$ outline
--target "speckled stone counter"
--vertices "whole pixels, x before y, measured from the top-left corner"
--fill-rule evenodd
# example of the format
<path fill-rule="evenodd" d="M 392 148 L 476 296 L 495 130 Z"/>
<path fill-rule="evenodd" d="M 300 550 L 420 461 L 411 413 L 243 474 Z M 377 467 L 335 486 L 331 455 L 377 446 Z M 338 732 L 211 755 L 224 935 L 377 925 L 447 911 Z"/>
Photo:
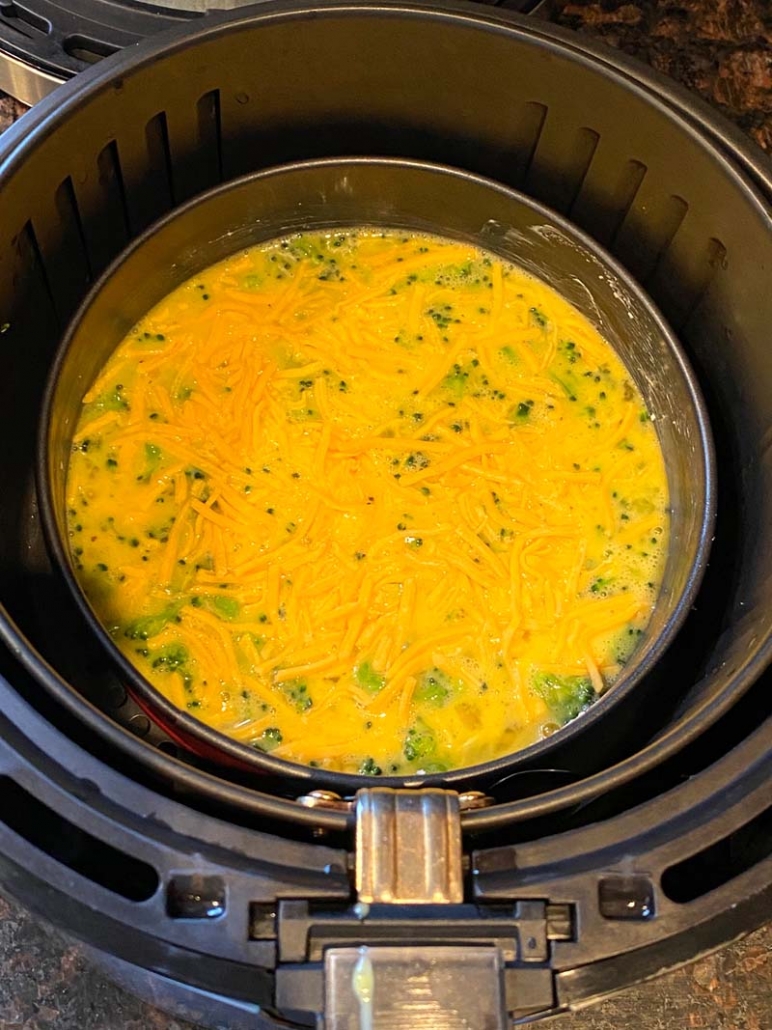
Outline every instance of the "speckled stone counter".
<path fill-rule="evenodd" d="M 772 152 L 772 3 L 766 0 L 645 0 L 635 3 L 612 0 L 593 2 L 558 2 L 554 22 L 586 33 L 643 61 L 699 94 L 748 133 L 764 149 Z"/>
<path fill-rule="evenodd" d="M 557 0 L 553 17 L 557 23 L 590 35 L 643 60 L 700 95 L 734 121 L 765 150 L 772 151 L 772 0 L 599 0 L 595 2 Z M 76 946 L 72 946 L 10 901 L 0 900 L 0 1030 L 187 1030 L 188 1026 L 126 994 L 89 966 Z M 558 1018 L 552 1025 L 561 1030 L 764 1030 L 772 1029 L 772 926 L 765 928 L 707 958 L 622 993 L 590 1009 Z M 0 132 L 23 113 L 23 107 L 0 93 Z"/>
<path fill-rule="evenodd" d="M 25 112 L 26 108 L 12 98 L 0 93 L 0 133 L 7 128 Z"/>
<path fill-rule="evenodd" d="M 0 899 L 0 1030 L 195 1030 L 192 1026 L 152 1008 L 118 988 L 87 963 L 76 946 L 67 946 L 56 932 L 38 922 L 13 903 Z M 772 1025 L 772 927 L 767 927 L 711 956 L 618 995 L 581 1012 L 561 1016 L 545 1025 L 553 1030 L 769 1030 Z"/>

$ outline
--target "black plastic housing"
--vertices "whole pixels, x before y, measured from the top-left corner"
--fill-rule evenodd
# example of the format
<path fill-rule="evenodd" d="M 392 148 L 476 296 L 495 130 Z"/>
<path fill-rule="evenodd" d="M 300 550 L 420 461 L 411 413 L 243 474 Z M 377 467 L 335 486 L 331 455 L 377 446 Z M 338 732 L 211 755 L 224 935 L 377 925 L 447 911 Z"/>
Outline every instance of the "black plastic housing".
<path fill-rule="evenodd" d="M 548 960 L 526 980 L 541 987 L 539 1016 L 576 1005 L 701 954 L 772 916 L 772 693 L 767 669 L 772 653 L 772 355 L 767 338 L 772 315 L 772 172 L 766 159 L 705 107 L 643 67 L 570 33 L 461 3 L 434 9 L 419 3 L 297 4 L 214 18 L 196 32 L 180 31 L 108 60 L 42 103 L 0 139 L 0 328 L 0 522 L 0 632 L 5 643 L 0 682 L 0 766 L 12 804 L 0 806 L 0 884 L 90 944 L 110 969 L 159 1003 L 181 1005 L 210 1024 L 277 1025 L 254 1005 L 273 1006 L 282 959 L 271 933 L 278 898 L 330 908 L 349 905 L 350 818 L 343 811 L 303 809 L 269 782 L 258 792 L 235 777 L 173 756 L 127 701 L 51 574 L 40 538 L 33 479 L 35 437 L 44 382 L 64 327 L 103 268 L 156 218 L 210 186 L 289 160 L 371 153 L 446 163 L 510 185 L 559 211 L 609 249 L 647 290 L 679 336 L 704 391 L 715 436 L 719 485 L 716 541 L 695 607 L 657 670 L 657 705 L 619 706 L 614 717 L 634 730 L 632 745 L 605 739 L 588 774 L 557 762 L 490 785 L 496 805 L 464 814 L 470 898 L 490 911 L 540 899 L 571 908 L 570 937 L 551 941 Z M 187 888 L 175 878 L 192 872 L 224 881 L 227 911 L 213 920 L 179 920 L 166 905 Z M 112 848 L 101 881 L 87 857 L 92 839 Z M 621 921 L 612 914 L 624 896 L 647 918 Z M 53 813 L 66 822 L 66 834 L 45 835 Z M 139 883 L 133 897 L 114 889 L 124 879 Z"/>

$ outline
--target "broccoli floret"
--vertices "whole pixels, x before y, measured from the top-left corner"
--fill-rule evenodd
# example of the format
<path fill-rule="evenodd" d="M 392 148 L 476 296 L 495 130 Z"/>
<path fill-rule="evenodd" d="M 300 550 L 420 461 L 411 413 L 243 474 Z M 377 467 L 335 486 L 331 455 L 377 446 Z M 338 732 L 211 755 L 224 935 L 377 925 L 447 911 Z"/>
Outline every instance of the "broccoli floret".
<path fill-rule="evenodd" d="M 284 682 L 281 686 L 283 691 L 288 699 L 294 706 L 297 712 L 302 714 L 308 711 L 313 705 L 313 700 L 308 691 L 308 687 L 306 681 L 301 679 L 295 679 Z"/>
<path fill-rule="evenodd" d="M 553 673 L 539 672 L 534 675 L 532 685 L 534 692 L 544 700 L 557 722 L 562 725 L 575 718 L 595 700 L 596 694 L 590 679 L 582 676 L 561 676 Z"/>
<path fill-rule="evenodd" d="M 436 748 L 436 742 L 432 733 L 422 724 L 418 724 L 408 730 L 403 747 L 403 752 L 407 761 L 411 762 L 433 755 Z"/>
<path fill-rule="evenodd" d="M 224 595 L 216 595 L 211 598 L 211 605 L 213 612 L 223 619 L 230 620 L 236 619 L 239 615 L 241 610 L 239 602 L 235 598 Z"/>
<path fill-rule="evenodd" d="M 379 692 L 385 684 L 385 678 L 377 673 L 374 669 L 370 661 L 365 661 L 355 667 L 355 677 L 358 684 L 367 691 L 374 694 Z"/>
<path fill-rule="evenodd" d="M 378 776 L 382 775 L 382 768 L 376 764 L 375 760 L 371 757 L 367 757 L 362 763 L 359 769 L 359 774 L 370 776 Z"/>
<path fill-rule="evenodd" d="M 176 602 L 169 605 L 156 614 L 141 617 L 130 622 L 124 629 L 124 635 L 129 638 L 146 640 L 152 638 L 163 630 L 167 624 L 176 618 L 184 602 Z"/>
<path fill-rule="evenodd" d="M 130 406 L 122 384 L 118 384 L 112 389 L 108 389 L 99 395 L 84 408 L 88 418 L 97 416 L 109 411 L 115 411 L 120 412 L 129 410 Z"/>
<path fill-rule="evenodd" d="M 153 658 L 151 664 L 154 669 L 162 669 L 170 672 L 178 670 L 188 662 L 189 658 L 189 654 L 186 648 L 182 644 L 174 643 L 166 646 L 160 649 Z"/>
<path fill-rule="evenodd" d="M 413 697 L 416 702 L 429 704 L 435 707 L 443 707 L 452 696 L 453 688 L 451 679 L 447 674 L 438 668 L 434 667 L 424 672 L 419 676 Z"/>
<path fill-rule="evenodd" d="M 268 727 L 263 732 L 260 737 L 252 742 L 252 746 L 258 750 L 265 752 L 269 752 L 275 749 L 278 745 L 282 743 L 283 737 L 281 731 L 278 727 Z"/>

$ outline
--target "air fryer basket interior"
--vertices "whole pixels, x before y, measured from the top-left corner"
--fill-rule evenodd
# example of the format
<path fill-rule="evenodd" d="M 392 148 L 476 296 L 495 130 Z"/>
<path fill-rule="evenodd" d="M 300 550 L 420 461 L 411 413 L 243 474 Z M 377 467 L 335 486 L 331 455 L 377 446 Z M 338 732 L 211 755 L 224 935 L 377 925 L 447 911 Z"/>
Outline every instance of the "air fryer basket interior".
<path fill-rule="evenodd" d="M 232 181 L 183 206 L 142 235 L 96 285 L 69 329 L 52 372 L 41 422 L 38 490 L 46 532 L 76 602 L 122 672 L 122 678 L 146 698 L 164 723 L 226 751 L 237 762 L 289 774 L 292 768 L 209 731 L 152 690 L 112 644 L 79 589 L 67 546 L 66 473 L 83 395 L 127 332 L 165 295 L 208 266 L 248 246 L 297 231 L 363 225 L 400 227 L 459 238 L 513 261 L 555 288 L 592 322 L 622 357 L 654 420 L 665 459 L 670 495 L 669 547 L 660 594 L 647 631 L 618 682 L 587 713 L 554 736 L 515 755 L 503 757 L 487 773 L 488 778 L 528 762 L 544 761 L 556 742 L 581 733 L 589 721 L 606 715 L 622 693 L 644 689 L 640 681 L 663 653 L 685 617 L 701 579 L 713 526 L 712 447 L 699 396 L 676 340 L 629 277 L 567 223 L 528 198 L 481 178 L 431 164 L 391 159 L 330 159 L 284 166 Z M 319 773 L 319 784 L 348 793 L 356 790 L 356 779 Z M 483 769 L 469 771 L 466 782 L 470 788 Z M 460 772 L 441 779 L 461 787 Z"/>
<path fill-rule="evenodd" d="M 24 126 L 10 132 L 6 148 L 25 133 L 22 146 L 0 166 L 0 322 L 4 323 L 0 417 L 6 446 L 0 466 L 0 560 L 2 600 L 21 630 L 72 684 L 46 676 L 41 679 L 84 725 L 136 755 L 138 750 L 78 701 L 77 691 L 104 704 L 105 672 L 87 652 L 68 650 L 70 628 L 37 537 L 30 466 L 42 385 L 64 326 L 92 282 L 119 250 L 165 212 L 209 186 L 288 160 L 341 155 L 392 155 L 431 160 L 482 174 L 549 204 L 606 246 L 638 278 L 679 334 L 706 396 L 718 450 L 719 512 L 711 565 L 693 611 L 670 653 L 653 669 L 655 703 L 629 703 L 618 713 L 620 742 L 635 732 L 633 749 L 604 734 L 586 747 L 592 775 L 577 790 L 542 794 L 541 812 L 605 792 L 680 751 L 737 701 L 761 674 L 769 652 L 772 535 L 769 440 L 772 359 L 766 342 L 772 301 L 765 280 L 772 253 L 768 212 L 763 201 L 722 156 L 671 110 L 560 39 L 508 17 L 457 4 L 442 11 L 388 2 L 384 4 L 267 5 L 248 17 L 224 16 L 193 35 L 182 32 L 101 65 L 53 103 L 43 102 Z M 482 827 L 527 811 L 512 801 L 487 812 L 469 813 L 468 825 Z M 710 760 L 699 748 L 692 748 L 679 776 Z M 326 812 L 321 820 L 341 828 L 346 817 Z M 516 794 L 545 790 L 542 779 L 532 787 L 520 782 Z M 17 624 L 8 624 L 5 638 L 18 645 Z M 576 778 L 567 759 L 557 778 Z"/>

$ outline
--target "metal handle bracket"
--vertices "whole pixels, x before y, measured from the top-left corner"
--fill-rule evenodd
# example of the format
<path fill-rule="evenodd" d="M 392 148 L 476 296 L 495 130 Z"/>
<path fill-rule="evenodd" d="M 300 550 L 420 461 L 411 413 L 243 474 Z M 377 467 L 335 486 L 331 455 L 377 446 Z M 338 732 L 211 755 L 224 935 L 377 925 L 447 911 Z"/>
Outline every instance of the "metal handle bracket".
<path fill-rule="evenodd" d="M 413 790 L 376 787 L 360 790 L 356 796 L 356 887 L 360 903 L 406 904 L 459 903 L 463 901 L 462 849 L 459 798 L 455 792 L 432 788 Z"/>

